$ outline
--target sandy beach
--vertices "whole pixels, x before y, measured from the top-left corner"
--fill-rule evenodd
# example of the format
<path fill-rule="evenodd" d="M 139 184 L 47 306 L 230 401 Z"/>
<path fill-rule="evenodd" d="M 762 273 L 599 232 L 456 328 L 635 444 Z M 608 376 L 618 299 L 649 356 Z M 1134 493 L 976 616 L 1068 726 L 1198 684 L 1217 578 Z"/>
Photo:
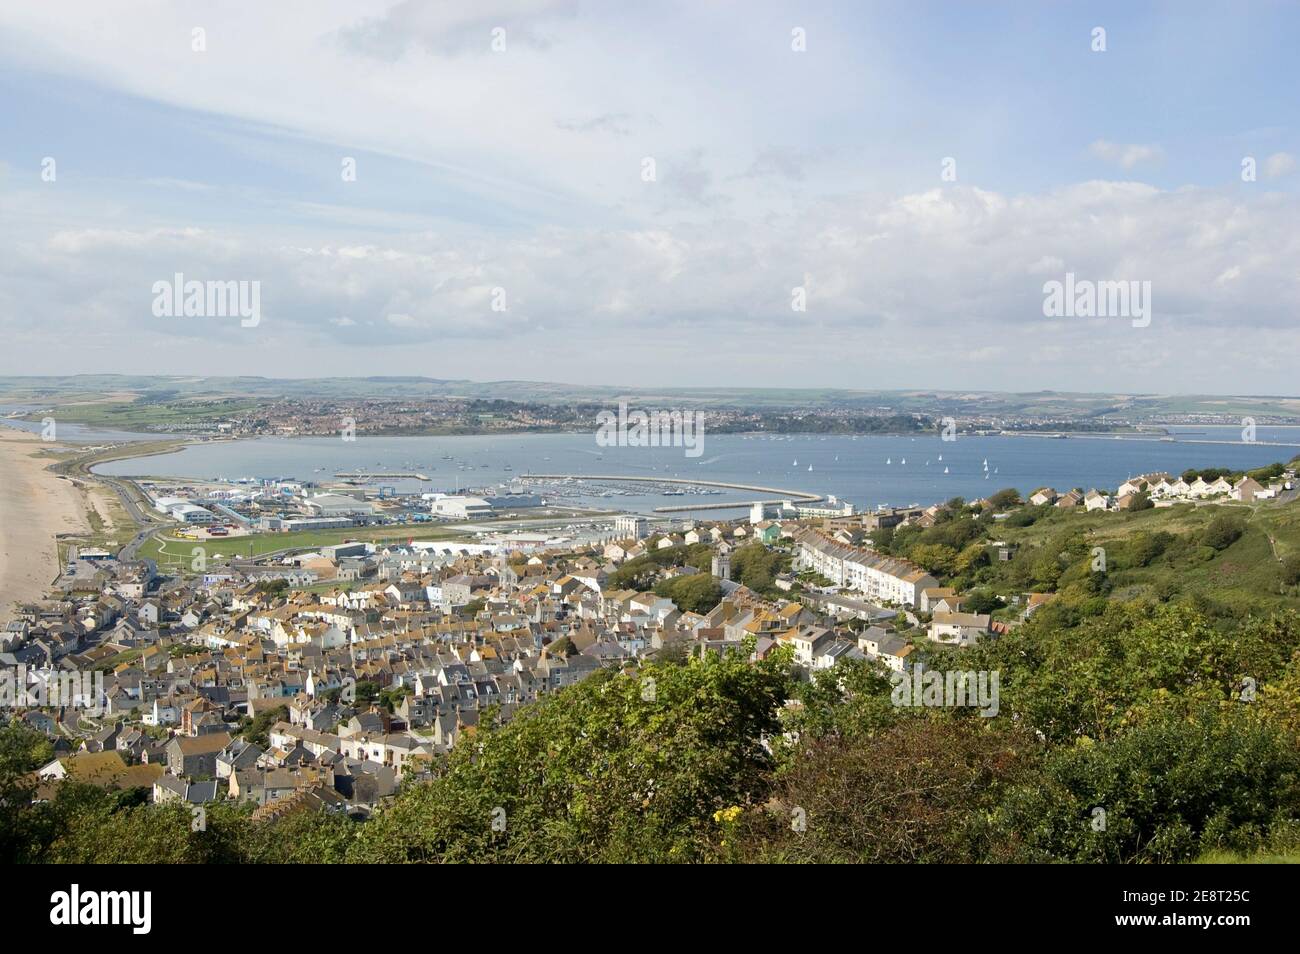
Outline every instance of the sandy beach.
<path fill-rule="evenodd" d="M 88 526 L 82 494 L 72 483 L 45 470 L 51 460 L 36 456 L 49 446 L 37 435 L 0 427 L 0 620 L 10 619 L 14 601 L 28 601 L 41 598 L 58 571 L 55 533 L 86 531 Z"/>

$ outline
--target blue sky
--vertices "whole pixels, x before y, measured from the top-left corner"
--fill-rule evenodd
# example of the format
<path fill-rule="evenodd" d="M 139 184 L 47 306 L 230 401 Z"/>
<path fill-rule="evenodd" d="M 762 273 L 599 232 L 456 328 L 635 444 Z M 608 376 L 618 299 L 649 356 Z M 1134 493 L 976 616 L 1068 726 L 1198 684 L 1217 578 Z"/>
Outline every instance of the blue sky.
<path fill-rule="evenodd" d="M 0 372 L 207 370 L 285 375 L 394 373 L 648 385 L 754 384 L 1150 391 L 1294 392 L 1300 105 L 1294 51 L 1300 4 L 695 3 L 640 5 L 514 0 L 462 4 L 326 0 L 314 4 L 160 3 L 26 5 L 0 12 L 0 319 L 9 344 Z M 1094 280 L 1151 281 L 1155 316 L 1149 328 L 1108 317 L 1065 322 L 1044 317 L 1042 284 L 1069 271 Z M 219 319 L 161 319 L 150 311 L 152 283 L 180 272 L 199 280 L 261 282 L 264 319 L 252 328 Z M 1242 182 L 1242 158 L 1256 159 L 1257 181 Z M 791 310 L 792 288 L 806 289 L 807 311 Z M 1093 28 L 1105 29 L 1106 52 L 1091 50 Z M 344 157 L 356 159 L 355 182 L 340 177 Z M 507 310 L 492 311 L 493 289 L 505 290 Z M 41 179 L 44 158 L 56 160 L 55 181 Z M 940 177 L 944 158 L 955 160 L 956 181 Z M 806 35 L 806 51 L 790 49 L 794 28 Z"/>

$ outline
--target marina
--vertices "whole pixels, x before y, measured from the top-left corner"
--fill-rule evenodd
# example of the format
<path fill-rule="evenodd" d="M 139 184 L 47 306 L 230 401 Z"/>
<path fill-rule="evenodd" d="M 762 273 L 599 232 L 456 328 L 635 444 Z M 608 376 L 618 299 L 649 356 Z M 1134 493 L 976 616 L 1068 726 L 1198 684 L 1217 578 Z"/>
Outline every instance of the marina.
<path fill-rule="evenodd" d="M 685 513 L 725 516 L 756 501 L 811 501 L 834 495 L 863 509 L 947 500 L 958 495 L 971 500 L 1010 486 L 1026 494 L 1041 486 L 1113 489 L 1132 475 L 1158 470 L 1177 473 L 1193 467 L 1220 466 L 1248 469 L 1291 458 L 1296 429 L 1260 425 L 1255 443 L 1234 442 L 1241 428 L 1198 426 L 1183 437 L 1176 427 L 1149 439 L 1023 440 L 1000 434 L 974 434 L 946 442 L 936 433 L 913 435 L 707 435 L 702 458 L 686 458 L 678 447 L 598 447 L 590 433 L 416 437 L 363 437 L 352 443 L 326 438 L 263 438 L 191 444 L 172 454 L 115 461 L 95 467 L 106 476 L 156 476 L 212 479 L 225 474 L 256 482 L 274 476 L 325 489 L 334 486 L 358 492 L 388 487 L 399 496 L 432 492 L 490 494 L 527 492 L 554 503 L 652 514 Z"/>

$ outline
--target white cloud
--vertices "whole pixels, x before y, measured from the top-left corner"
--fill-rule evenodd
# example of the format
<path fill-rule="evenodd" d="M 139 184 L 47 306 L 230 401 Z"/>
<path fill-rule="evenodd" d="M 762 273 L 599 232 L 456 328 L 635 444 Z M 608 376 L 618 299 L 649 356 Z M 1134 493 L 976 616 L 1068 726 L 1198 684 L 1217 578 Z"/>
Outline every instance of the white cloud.
<path fill-rule="evenodd" d="M 1103 139 L 1098 139 L 1089 146 L 1090 153 L 1095 157 L 1104 161 L 1118 165 L 1126 170 L 1130 170 L 1141 164 L 1158 161 L 1164 155 L 1159 146 L 1144 144 L 1124 144 L 1111 142 Z"/>
<path fill-rule="evenodd" d="M 1265 177 L 1270 179 L 1277 178 L 1290 174 L 1296 167 L 1296 160 L 1294 156 L 1285 152 L 1278 152 L 1267 157 L 1264 162 L 1263 172 Z"/>
<path fill-rule="evenodd" d="M 427 371 L 426 348 L 471 376 L 608 380 L 614 372 L 591 357 L 633 347 L 645 379 L 694 381 L 700 360 L 708 360 L 710 380 L 751 383 L 763 367 L 784 369 L 791 379 L 850 385 L 866 383 L 905 385 L 940 380 L 949 386 L 1133 388 L 1129 374 L 1141 372 L 1144 387 L 1183 390 L 1200 377 L 1219 382 L 1239 373 L 1238 388 L 1286 390 L 1291 373 L 1280 364 L 1272 382 L 1253 356 L 1298 357 L 1290 329 L 1300 305 L 1293 264 L 1300 254 L 1300 198 L 1245 198 L 1204 190 L 1165 191 L 1129 183 L 1093 182 L 1036 195 L 1009 196 L 961 185 L 895 197 L 859 194 L 818 203 L 783 217 L 730 218 L 652 228 L 540 228 L 516 235 L 411 233 L 363 246 L 352 241 L 307 243 L 259 230 L 82 228 L 28 241 L 34 221 L 0 237 L 0 330 L 16 342 L 8 356 L 33 370 L 57 368 L 73 339 L 116 367 L 131 367 L 140 341 L 172 346 L 180 367 L 189 371 L 187 342 L 202 341 L 205 360 L 234 354 L 248 373 L 284 373 L 302 354 L 312 368 L 350 374 L 381 359 L 394 374 Z M 1043 319 L 1041 283 L 1068 270 L 1085 279 L 1151 281 L 1155 305 L 1152 326 Z M 263 318 L 254 330 L 212 320 L 158 320 L 150 314 L 151 284 L 179 272 L 198 280 L 260 280 Z M 790 289 L 808 283 L 808 312 L 791 312 Z M 507 290 L 509 311 L 492 311 L 492 288 Z"/>
<path fill-rule="evenodd" d="M 1019 127 L 985 104 L 1007 90 L 976 84 L 970 97 L 925 94 L 928 64 L 889 54 L 888 31 L 811 29 L 814 53 L 790 54 L 788 11 L 757 4 L 740 19 L 731 5 L 677 4 L 666 10 L 531 0 L 444 4 L 383 0 L 317 0 L 309 6 L 264 3 L 256 12 L 207 11 L 208 52 L 190 50 L 191 6 L 148 2 L 107 17 L 98 1 L 0 6 L 6 68 L 80 81 L 106 97 L 151 101 L 164 134 L 217 144 L 238 171 L 226 179 L 177 164 L 154 172 L 144 209 L 107 179 L 84 187 L 62 159 L 58 189 L 0 189 L 0 325 L 10 369 L 64 371 L 73 354 L 83 370 L 221 367 L 252 373 L 454 372 L 469 376 L 696 383 L 946 384 L 977 388 L 1158 386 L 1187 391 L 1200 377 L 1226 388 L 1289 390 L 1297 346 L 1285 332 L 1300 303 L 1295 277 L 1297 200 L 1099 180 L 1055 188 L 1016 181 L 1026 168 L 1052 171 L 1042 182 L 1073 182 L 1099 159 L 1127 171 L 1162 160 L 1160 146 L 1095 140 L 1090 147 L 1011 151 Z M 1151 280 L 1157 309 L 1151 328 L 1045 322 L 1041 282 L 1069 270 L 1082 278 Z M 149 313 L 150 285 L 179 271 L 198 279 L 261 280 L 263 318 L 256 330 L 212 322 L 160 322 Z M 286 157 L 291 145 L 320 150 L 330 187 L 338 187 L 338 156 L 359 155 L 359 179 L 347 194 L 302 187 L 314 173 Z M 414 187 L 408 203 L 367 193 L 391 156 Z M 961 156 L 962 182 L 937 188 L 936 158 Z M 1262 161 L 1262 176 L 1286 175 L 1295 163 L 1283 152 Z M 790 311 L 790 288 L 808 284 L 808 313 Z M 490 52 L 490 28 L 507 28 L 507 53 Z M 658 182 L 641 182 L 641 157 L 657 158 Z M 509 311 L 490 311 L 491 288 L 508 290 Z M 1002 188 L 987 185 L 1008 156 Z"/>

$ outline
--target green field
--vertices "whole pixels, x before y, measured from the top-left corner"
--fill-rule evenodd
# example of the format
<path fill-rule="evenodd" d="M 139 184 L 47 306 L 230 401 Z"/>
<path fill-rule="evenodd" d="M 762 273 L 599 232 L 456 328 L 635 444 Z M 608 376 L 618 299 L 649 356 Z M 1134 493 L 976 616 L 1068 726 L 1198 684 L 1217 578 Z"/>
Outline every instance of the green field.
<path fill-rule="evenodd" d="M 511 400 L 557 404 L 605 402 L 624 396 L 648 402 L 667 401 L 687 405 L 763 408 L 840 406 L 864 408 L 886 406 L 897 413 L 988 415 L 1087 419 L 1106 413 L 1152 420 L 1174 415 L 1211 414 L 1237 419 L 1243 416 L 1272 417 L 1300 420 L 1300 399 L 1293 396 L 1123 393 L 954 391 L 931 389 L 868 390 L 833 388 L 632 388 L 616 385 L 579 385 L 531 381 L 477 381 L 415 377 L 379 377 L 311 379 L 275 379 L 259 377 L 179 377 L 106 374 L 38 377 L 0 376 L 0 401 L 57 404 L 56 419 L 119 427 L 203 420 L 252 408 L 262 401 L 288 399 L 495 398 L 509 396 Z M 103 404 L 72 403 L 108 398 Z"/>
<path fill-rule="evenodd" d="M 165 530 L 152 537 L 140 548 L 139 558 L 155 560 L 161 567 L 181 565 L 182 569 L 191 563 L 193 548 L 204 546 L 209 561 L 223 562 L 230 557 L 249 558 L 283 550 L 308 550 L 350 541 L 381 542 L 404 542 L 411 539 L 426 540 L 458 539 L 466 535 L 454 525 L 439 525 L 420 523 L 372 527 L 353 527 L 334 530 L 300 531 L 284 533 L 267 532 L 248 536 L 194 540 L 178 538 Z"/>
<path fill-rule="evenodd" d="M 166 401 L 139 400 L 60 404 L 52 408 L 49 415 L 57 421 L 125 431 L 137 430 L 153 425 L 169 425 L 184 426 L 204 421 L 224 419 L 256 410 L 258 402 L 243 398 L 194 399 Z"/>

